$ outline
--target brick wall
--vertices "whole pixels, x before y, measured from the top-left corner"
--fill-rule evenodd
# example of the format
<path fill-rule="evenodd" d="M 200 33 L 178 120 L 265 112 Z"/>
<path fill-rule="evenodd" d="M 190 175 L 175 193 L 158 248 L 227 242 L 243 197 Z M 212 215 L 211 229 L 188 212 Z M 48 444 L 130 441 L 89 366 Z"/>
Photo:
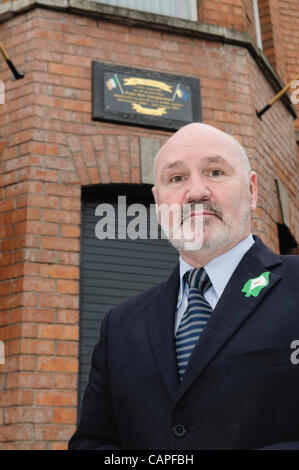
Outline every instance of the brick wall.
<path fill-rule="evenodd" d="M 235 135 L 246 148 L 260 180 L 260 196 L 258 210 L 253 221 L 254 232 L 278 252 L 276 223 L 280 217 L 274 179 L 278 174 L 289 191 L 291 229 L 298 240 L 298 222 L 296 210 L 294 137 L 293 118 L 281 102 L 271 109 L 262 123 L 256 117 L 255 108 L 261 108 L 273 95 L 272 89 L 245 48 L 192 38 L 55 11 L 35 9 L 8 20 L 0 26 L 0 38 L 19 69 L 25 71 L 25 79 L 14 82 L 10 80 L 10 72 L 2 60 L 0 69 L 1 79 L 6 83 L 6 104 L 0 107 L 1 150 L 0 173 L 0 226 L 1 244 L 0 267 L 0 339 L 5 342 L 6 364 L 0 366 L 0 449 L 63 449 L 75 426 L 77 398 L 78 344 L 78 310 L 81 186 L 101 183 L 140 182 L 139 137 L 154 137 L 162 142 L 169 136 L 168 132 L 91 121 L 91 61 L 95 60 L 199 77 L 202 88 L 203 121 Z M 242 8 L 236 0 L 234 8 Z"/>
<path fill-rule="evenodd" d="M 217 25 L 222 26 L 233 29 L 240 30 L 245 30 L 244 7 L 243 0 L 233 0 L 235 1 L 228 0 L 224 1 L 220 0 L 204 0 L 200 3 L 199 10 L 199 20 L 204 23 Z"/>
<path fill-rule="evenodd" d="M 263 47 L 263 51 L 268 59 L 270 63 L 277 72 L 283 82 L 287 83 L 293 79 L 299 72 L 299 36 L 298 32 L 299 4 L 298 0 L 258 0 Z M 204 0 L 200 3 L 199 10 L 199 20 L 208 24 L 223 26 L 236 30 L 244 31 L 248 32 L 254 43 L 256 43 L 256 35 L 253 8 L 253 2 L 249 0 Z M 297 119 L 295 125 L 297 130 L 299 130 L 299 119 Z M 297 105 L 297 114 L 299 110 L 299 105 Z"/>
<path fill-rule="evenodd" d="M 283 32 L 282 36 L 285 66 L 287 81 L 293 80 L 299 73 L 299 34 L 298 30 L 299 18 L 299 2 L 296 0 L 279 0 L 281 28 Z M 299 131 L 299 118 L 295 122 L 296 129 Z M 299 114 L 299 104 L 296 105 L 297 114 Z M 299 157 L 299 145 L 298 147 L 298 159 Z M 297 91 L 299 87 L 297 84 Z M 297 93 L 297 100 L 299 96 Z M 290 90 L 294 92 L 294 89 Z"/>
<path fill-rule="evenodd" d="M 255 22 L 254 21 L 253 4 L 251 0 L 202 0 L 199 4 L 199 21 L 209 24 L 221 26 L 235 30 L 246 31 L 248 32 L 254 42 L 256 42 Z"/>
<path fill-rule="evenodd" d="M 278 252 L 279 247 L 277 242 L 276 227 L 277 222 L 282 223 L 279 202 L 275 180 L 277 176 L 288 190 L 289 198 L 289 210 L 292 215 L 290 229 L 291 233 L 298 239 L 298 212 L 296 192 L 297 180 L 296 143 L 294 136 L 294 123 L 287 114 L 282 103 L 278 102 L 268 112 L 261 123 L 254 115 L 254 134 L 251 148 L 247 150 L 252 158 L 252 166 L 257 170 L 259 179 L 259 192 L 258 207 L 253 222 L 254 230 L 262 231 L 264 239 Z M 258 103 L 267 102 L 273 95 L 273 91 L 265 81 L 251 61 L 250 68 L 251 84 L 250 82 L 252 104 L 260 110 Z"/>
<path fill-rule="evenodd" d="M 285 55 L 283 36 L 283 31 L 281 23 L 280 10 L 280 0 L 260 0 L 259 3 L 260 20 L 263 43 L 263 49 L 271 64 L 277 71 L 283 81 L 287 82 L 286 70 Z"/>

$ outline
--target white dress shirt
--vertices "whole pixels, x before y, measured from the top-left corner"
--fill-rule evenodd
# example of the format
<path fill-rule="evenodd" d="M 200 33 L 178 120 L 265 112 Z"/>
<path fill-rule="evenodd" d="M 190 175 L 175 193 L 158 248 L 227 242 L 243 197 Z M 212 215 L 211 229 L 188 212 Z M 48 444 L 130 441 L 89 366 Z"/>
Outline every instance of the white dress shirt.
<path fill-rule="evenodd" d="M 213 259 L 204 267 L 211 281 L 212 285 L 205 293 L 204 296 L 211 306 L 214 309 L 228 282 L 234 271 L 247 251 L 248 251 L 255 242 L 251 233 L 250 235 L 228 251 Z M 187 283 L 184 283 L 183 277 L 186 272 L 195 268 L 190 265 L 180 256 L 180 284 L 176 314 L 175 329 L 175 335 L 182 317 L 188 305 L 188 299 L 189 287 Z"/>

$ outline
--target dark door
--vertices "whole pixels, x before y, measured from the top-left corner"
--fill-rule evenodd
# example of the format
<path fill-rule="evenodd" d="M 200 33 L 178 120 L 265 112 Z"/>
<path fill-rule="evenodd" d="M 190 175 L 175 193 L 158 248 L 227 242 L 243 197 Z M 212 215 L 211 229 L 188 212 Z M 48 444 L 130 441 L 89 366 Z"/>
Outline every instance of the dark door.
<path fill-rule="evenodd" d="M 91 361 L 92 350 L 99 338 L 100 325 L 104 315 L 114 306 L 167 279 L 178 261 L 178 253 L 166 239 L 150 239 L 148 235 L 146 239 L 118 239 L 118 228 L 122 238 L 126 227 L 118 227 L 119 196 L 126 196 L 126 203 L 127 207 L 133 204 L 142 204 L 146 209 L 148 216 L 146 229 L 148 234 L 150 230 L 150 205 L 154 203 L 149 185 L 102 185 L 96 188 L 83 189 L 82 198 L 81 250 L 80 259 L 80 332 L 79 355 L 79 395 L 78 406 L 80 410 L 83 393 L 87 384 Z M 111 204 L 114 208 L 116 229 L 115 239 L 98 239 L 96 235 L 96 227 L 98 222 L 104 219 L 94 214 L 99 204 Z M 131 216 L 126 219 L 127 224 L 135 218 Z"/>

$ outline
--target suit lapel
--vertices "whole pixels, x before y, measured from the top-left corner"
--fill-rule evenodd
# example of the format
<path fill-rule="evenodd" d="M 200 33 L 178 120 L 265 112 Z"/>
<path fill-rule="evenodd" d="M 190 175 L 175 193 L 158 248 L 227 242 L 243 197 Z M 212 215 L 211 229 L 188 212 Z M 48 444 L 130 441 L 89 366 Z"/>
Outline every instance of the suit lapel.
<path fill-rule="evenodd" d="M 167 282 L 161 290 L 160 294 L 157 299 L 152 302 L 148 311 L 147 323 L 150 340 L 157 367 L 161 374 L 162 379 L 173 401 L 175 400 L 179 383 L 177 373 L 174 334 L 174 327 L 175 315 L 179 285 L 179 264 L 178 264 Z"/>
<path fill-rule="evenodd" d="M 269 250 L 264 246 L 259 238 L 254 237 L 256 242 L 244 256 L 228 283 L 212 314 L 210 319 L 192 353 L 176 398 L 178 401 L 193 382 L 202 372 L 208 364 L 235 332 L 248 318 L 281 278 L 281 276 L 271 271 L 269 268 L 281 263 L 281 258 Z M 256 297 L 252 296 L 246 297 L 242 289 L 245 283 L 250 279 L 256 278 L 265 271 L 270 271 L 269 280 L 269 284 L 260 290 L 260 292 Z"/>

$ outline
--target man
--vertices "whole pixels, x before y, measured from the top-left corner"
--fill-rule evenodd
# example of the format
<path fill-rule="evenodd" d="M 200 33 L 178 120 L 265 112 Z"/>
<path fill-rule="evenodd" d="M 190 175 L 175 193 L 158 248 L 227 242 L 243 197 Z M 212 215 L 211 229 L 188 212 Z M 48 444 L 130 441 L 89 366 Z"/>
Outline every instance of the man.
<path fill-rule="evenodd" d="M 170 215 L 167 230 L 171 241 L 180 253 L 180 261 L 169 280 L 112 309 L 106 316 L 102 324 L 100 340 L 94 350 L 90 377 L 83 401 L 81 421 L 69 444 L 69 449 L 254 449 L 272 445 L 297 447 L 299 439 L 299 368 L 292 348 L 299 338 L 298 257 L 274 255 L 257 237 L 251 235 L 251 212 L 255 210 L 257 198 L 257 175 L 250 168 L 245 152 L 234 138 L 210 126 L 194 123 L 182 128 L 171 137 L 158 153 L 155 164 L 155 185 L 153 192 L 157 207 L 177 205 L 183 215 L 183 206 L 190 205 L 192 210 L 178 222 Z M 195 227 L 197 219 L 202 222 L 200 231 L 184 230 L 184 226 Z M 179 227 L 182 235 L 176 236 Z"/>

